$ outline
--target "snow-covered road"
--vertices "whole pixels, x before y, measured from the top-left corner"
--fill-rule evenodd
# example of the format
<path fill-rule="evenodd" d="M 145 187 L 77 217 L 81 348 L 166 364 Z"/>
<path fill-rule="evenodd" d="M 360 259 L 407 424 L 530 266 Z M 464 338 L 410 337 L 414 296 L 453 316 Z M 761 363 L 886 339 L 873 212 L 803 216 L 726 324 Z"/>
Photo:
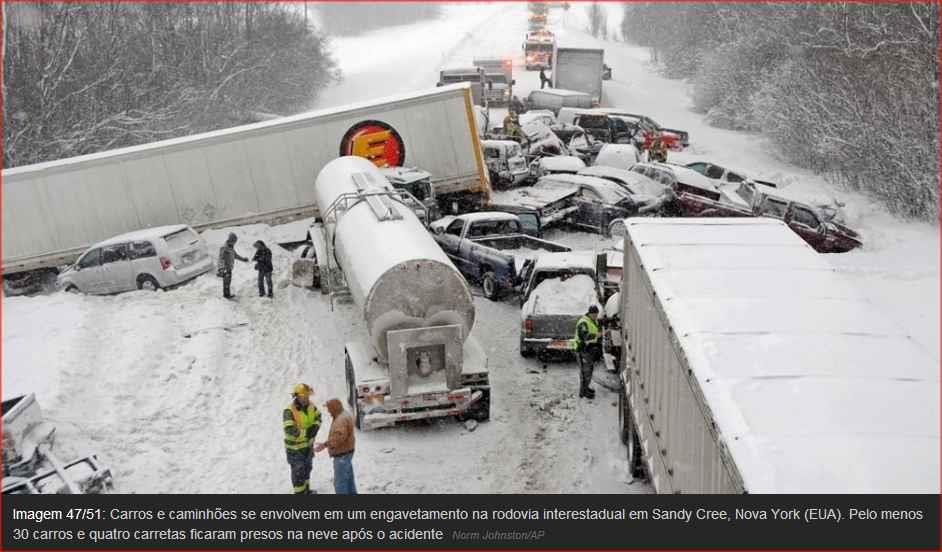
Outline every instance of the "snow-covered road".
<path fill-rule="evenodd" d="M 364 330 L 353 305 L 331 306 L 320 293 L 282 285 L 292 254 L 275 247 L 276 297 L 273 302 L 254 296 L 254 273 L 249 265 L 239 265 L 234 285 L 240 301 L 223 301 L 216 276 L 209 275 L 171 292 L 138 292 L 109 297 L 61 295 L 3 298 L 3 396 L 35 391 L 48 416 L 58 424 L 59 444 L 75 453 L 95 451 L 113 467 L 117 493 L 282 493 L 291 490 L 281 440 L 281 412 L 296 381 L 312 383 L 318 403 L 344 395 L 343 343 Z M 624 447 L 617 439 L 616 395 L 599 384 L 595 402 L 577 399 L 577 372 L 573 363 L 541 363 L 518 356 L 519 304 L 475 298 L 477 321 L 474 333 L 489 355 L 493 389 L 492 419 L 471 431 L 450 419 L 358 434 L 356 472 L 361 491 L 399 493 L 650 492 L 648 485 L 628 483 Z M 317 108 L 434 86 L 442 66 L 468 64 L 474 56 L 511 55 L 519 62 L 526 25 L 525 3 L 446 5 L 444 18 L 333 41 L 346 79 L 320 97 Z M 849 223 L 863 232 L 867 244 L 862 250 L 826 258 L 855 282 L 887 316 L 896 320 L 937 359 L 939 355 L 939 239 L 937 226 L 898 221 L 860 195 L 834 191 L 848 202 Z M 799 187 L 831 189 L 822 179 L 779 160 L 760 136 L 711 128 L 690 110 L 685 84 L 661 78 L 648 65 L 645 50 L 621 43 L 597 41 L 583 33 L 578 5 L 568 12 L 550 12 L 561 44 L 604 47 L 615 78 L 605 84 L 606 103 L 649 114 L 663 124 L 691 132 L 691 153 Z M 248 253 L 255 238 L 274 244 L 285 230 L 259 225 L 236 228 L 241 253 Z M 608 244 L 593 234 L 555 232 L 547 238 L 582 248 L 600 248 Z M 516 93 L 521 96 L 538 85 L 537 74 L 515 67 Z M 325 458 L 315 461 L 314 488 L 330 493 L 330 470 Z M 227 230 L 204 234 L 212 251 L 218 248 Z"/>

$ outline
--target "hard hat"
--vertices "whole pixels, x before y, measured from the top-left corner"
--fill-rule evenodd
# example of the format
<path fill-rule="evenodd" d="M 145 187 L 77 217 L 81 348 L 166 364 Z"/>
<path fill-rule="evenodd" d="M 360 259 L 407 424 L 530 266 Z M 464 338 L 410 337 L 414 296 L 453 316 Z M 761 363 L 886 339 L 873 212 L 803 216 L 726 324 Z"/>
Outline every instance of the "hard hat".
<path fill-rule="evenodd" d="M 310 386 L 304 383 L 299 383 L 294 386 L 293 390 L 292 395 L 297 396 L 304 397 L 308 397 L 312 394 L 313 390 Z"/>

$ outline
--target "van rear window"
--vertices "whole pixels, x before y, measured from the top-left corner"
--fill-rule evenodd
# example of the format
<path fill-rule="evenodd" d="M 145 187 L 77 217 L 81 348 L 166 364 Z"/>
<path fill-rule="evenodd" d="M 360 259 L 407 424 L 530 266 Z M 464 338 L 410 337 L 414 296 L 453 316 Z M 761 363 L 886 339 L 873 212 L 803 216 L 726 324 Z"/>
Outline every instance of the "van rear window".
<path fill-rule="evenodd" d="M 163 237 L 171 250 L 175 250 L 182 249 L 191 245 L 198 241 L 199 238 L 197 234 L 188 228 L 183 229 L 164 236 Z"/>

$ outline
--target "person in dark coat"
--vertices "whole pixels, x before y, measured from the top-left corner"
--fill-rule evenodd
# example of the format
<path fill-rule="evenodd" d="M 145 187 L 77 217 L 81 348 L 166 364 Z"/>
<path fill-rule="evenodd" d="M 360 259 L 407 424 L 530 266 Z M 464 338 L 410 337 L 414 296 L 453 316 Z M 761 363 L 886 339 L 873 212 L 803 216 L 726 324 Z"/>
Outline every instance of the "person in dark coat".
<path fill-rule="evenodd" d="M 224 298 L 231 299 L 235 296 L 230 293 L 231 278 L 235 260 L 248 263 L 248 259 L 240 255 L 235 251 L 234 246 L 237 241 L 237 236 L 230 232 L 224 246 L 220 247 L 218 263 L 218 274 L 223 280 L 223 294 Z"/>
<path fill-rule="evenodd" d="M 252 259 L 255 263 L 255 268 L 258 272 L 258 284 L 259 296 L 273 298 L 272 273 L 273 273 L 272 252 L 260 239 L 253 244 L 257 251 Z M 266 283 L 267 285 L 267 294 L 266 291 Z"/>
<path fill-rule="evenodd" d="M 547 84 L 551 84 L 551 79 L 547 76 L 545 72 L 545 68 L 541 67 L 540 69 L 539 76 L 541 84 L 541 89 L 543 89 Z"/>

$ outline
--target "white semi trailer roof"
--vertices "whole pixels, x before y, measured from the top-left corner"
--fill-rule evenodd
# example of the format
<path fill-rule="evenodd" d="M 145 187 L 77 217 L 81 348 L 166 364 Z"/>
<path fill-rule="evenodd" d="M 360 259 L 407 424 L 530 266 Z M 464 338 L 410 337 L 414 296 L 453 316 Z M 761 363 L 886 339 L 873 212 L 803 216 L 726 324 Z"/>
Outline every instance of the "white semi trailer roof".
<path fill-rule="evenodd" d="M 641 261 L 717 423 L 717 428 L 741 473 L 746 491 L 753 493 L 939 493 L 940 362 L 854 290 L 853 285 L 782 222 L 770 219 L 643 219 L 626 219 L 627 235 Z"/>

